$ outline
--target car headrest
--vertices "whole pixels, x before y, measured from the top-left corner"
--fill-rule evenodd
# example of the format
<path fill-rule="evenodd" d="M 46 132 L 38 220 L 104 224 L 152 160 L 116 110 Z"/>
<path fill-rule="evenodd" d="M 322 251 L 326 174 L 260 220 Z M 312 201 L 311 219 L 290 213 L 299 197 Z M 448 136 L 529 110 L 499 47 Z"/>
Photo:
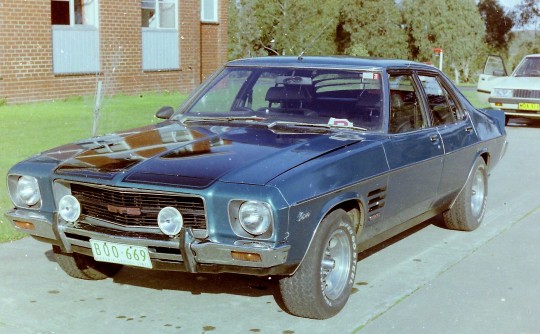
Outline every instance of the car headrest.
<path fill-rule="evenodd" d="M 273 87 L 269 88 L 266 94 L 265 100 L 272 102 L 295 101 L 306 100 L 309 98 L 302 86 L 282 86 L 278 87 Z"/>
<path fill-rule="evenodd" d="M 390 98 L 391 108 L 392 109 L 400 109 L 402 108 L 404 103 L 402 98 L 400 94 L 399 93 L 391 92 Z"/>

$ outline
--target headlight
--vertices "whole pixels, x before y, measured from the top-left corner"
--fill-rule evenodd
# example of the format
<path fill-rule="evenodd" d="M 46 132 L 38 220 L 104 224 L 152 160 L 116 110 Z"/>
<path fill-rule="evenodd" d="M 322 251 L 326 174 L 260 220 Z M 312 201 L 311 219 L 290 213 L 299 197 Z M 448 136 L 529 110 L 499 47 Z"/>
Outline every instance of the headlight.
<path fill-rule="evenodd" d="M 250 234 L 256 236 L 263 234 L 268 231 L 272 223 L 272 218 L 271 211 L 269 207 L 266 203 L 253 201 L 248 201 L 241 204 L 239 210 L 238 217 L 240 224 L 245 231 Z"/>
<path fill-rule="evenodd" d="M 17 182 L 15 194 L 14 199 L 17 205 L 25 205 L 31 207 L 37 204 L 41 201 L 41 196 L 37 179 L 35 177 L 27 176 L 21 176 Z"/>
<path fill-rule="evenodd" d="M 513 91 L 514 90 L 510 89 L 494 88 L 491 95 L 494 97 L 510 98 L 513 97 Z"/>
<path fill-rule="evenodd" d="M 81 207 L 79 202 L 74 196 L 70 195 L 66 195 L 61 198 L 58 205 L 58 209 L 60 217 L 66 221 L 72 223 L 77 221 L 81 213 Z"/>
<path fill-rule="evenodd" d="M 165 234 L 172 237 L 178 234 L 181 230 L 183 226 L 183 218 L 180 212 L 176 208 L 170 207 L 166 207 L 161 209 L 158 215 L 158 225 L 161 231 Z"/>

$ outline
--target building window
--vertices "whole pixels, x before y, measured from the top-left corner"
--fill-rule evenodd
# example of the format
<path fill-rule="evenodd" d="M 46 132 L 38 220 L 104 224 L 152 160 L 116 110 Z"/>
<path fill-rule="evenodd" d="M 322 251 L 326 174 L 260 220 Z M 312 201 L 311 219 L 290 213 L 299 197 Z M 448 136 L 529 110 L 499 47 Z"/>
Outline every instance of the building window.
<path fill-rule="evenodd" d="M 211 22 L 213 23 L 218 22 L 218 0 L 201 0 L 201 21 L 204 22 Z"/>
<path fill-rule="evenodd" d="M 177 29 L 177 0 L 143 0 L 141 3 L 141 19 L 142 27 L 144 28 Z"/>
<path fill-rule="evenodd" d="M 88 25 L 97 26 L 97 0 L 51 0 L 51 25 Z"/>
<path fill-rule="evenodd" d="M 100 70 L 100 54 L 98 20 L 98 0 L 51 0 L 51 17 L 53 44 L 53 74 L 74 74 L 95 73 Z"/>
<path fill-rule="evenodd" d="M 180 68 L 178 20 L 178 0 L 141 0 L 141 7 L 142 45 L 142 66 L 144 71 L 176 70 Z"/>

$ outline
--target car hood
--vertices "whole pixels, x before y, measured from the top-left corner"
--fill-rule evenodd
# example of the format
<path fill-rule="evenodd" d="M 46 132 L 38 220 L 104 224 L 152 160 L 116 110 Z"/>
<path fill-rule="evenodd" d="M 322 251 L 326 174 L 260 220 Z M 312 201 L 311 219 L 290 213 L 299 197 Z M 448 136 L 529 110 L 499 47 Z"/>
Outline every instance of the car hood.
<path fill-rule="evenodd" d="M 165 122 L 156 125 L 85 140 L 42 153 L 38 159 L 55 160 L 57 164 L 54 172 L 61 176 L 70 176 L 137 183 L 179 187 L 205 188 L 217 180 L 225 182 L 255 184 L 263 185 L 282 173 L 317 157 L 364 139 L 357 134 L 345 134 L 322 131 L 315 133 L 311 130 L 282 133 L 273 131 L 262 125 L 226 126 L 219 125 L 185 126 L 176 122 Z"/>
<path fill-rule="evenodd" d="M 508 77 L 495 86 L 496 88 L 513 89 L 524 89 L 528 90 L 533 89 L 540 86 L 540 77 Z"/>

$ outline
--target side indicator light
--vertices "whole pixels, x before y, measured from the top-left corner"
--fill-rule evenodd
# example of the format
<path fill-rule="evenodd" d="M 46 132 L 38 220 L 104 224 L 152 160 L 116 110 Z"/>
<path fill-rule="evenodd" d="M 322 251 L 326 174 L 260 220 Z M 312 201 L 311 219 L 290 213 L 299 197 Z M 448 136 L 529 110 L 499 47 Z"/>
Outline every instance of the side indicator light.
<path fill-rule="evenodd" d="M 243 261 L 258 262 L 262 262 L 262 260 L 260 254 L 254 253 L 248 253 L 235 251 L 231 251 L 231 255 L 233 259 Z"/>
<path fill-rule="evenodd" d="M 18 221 L 14 221 L 14 224 L 19 228 L 29 230 L 35 230 L 35 225 L 31 223 L 27 222 Z"/>

